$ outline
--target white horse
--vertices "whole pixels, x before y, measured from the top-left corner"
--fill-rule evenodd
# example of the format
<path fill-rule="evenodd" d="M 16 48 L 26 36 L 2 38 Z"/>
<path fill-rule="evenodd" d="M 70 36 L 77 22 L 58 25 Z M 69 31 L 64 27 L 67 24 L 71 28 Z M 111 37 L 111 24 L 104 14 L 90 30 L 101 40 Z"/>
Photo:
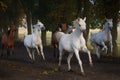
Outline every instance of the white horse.
<path fill-rule="evenodd" d="M 106 52 L 106 54 L 110 45 L 111 52 L 112 54 L 112 47 L 113 49 L 112 41 L 111 30 L 113 26 L 112 19 L 107 19 L 107 21 L 104 25 L 103 30 L 100 32 L 91 34 L 91 38 L 90 39 L 91 43 L 92 43 L 96 53 L 97 57 L 100 58 L 101 49 L 104 50 L 105 48 Z M 108 47 L 107 48 L 107 46 L 108 46 Z"/>
<path fill-rule="evenodd" d="M 71 69 L 70 62 L 73 55 L 75 52 L 76 57 L 78 61 L 79 65 L 80 66 L 82 75 L 85 75 L 82 64 L 82 62 L 79 55 L 79 51 L 81 50 L 88 53 L 90 65 L 92 66 L 92 61 L 90 51 L 87 49 L 85 40 L 83 36 L 83 31 L 87 30 L 86 29 L 86 23 L 85 22 L 86 18 L 83 19 L 79 18 L 73 21 L 73 26 L 75 26 L 75 31 L 70 34 L 64 34 L 61 38 L 59 44 L 59 65 L 58 63 L 59 69 L 61 65 L 62 55 L 64 50 L 69 52 L 69 54 L 67 60 L 68 66 L 68 70 L 71 71 Z"/>
<path fill-rule="evenodd" d="M 25 35 L 24 40 L 24 45 L 26 48 L 30 58 L 33 60 L 35 60 L 35 55 L 34 57 L 35 48 L 37 50 L 38 54 L 39 56 L 40 54 L 40 52 L 41 51 L 42 56 L 45 61 L 45 59 L 43 51 L 43 47 L 41 38 L 39 34 L 39 32 L 41 29 L 45 29 L 45 27 L 43 23 L 39 22 L 35 25 L 33 25 L 33 33 L 28 35 Z M 32 53 L 31 55 L 30 49 L 32 49 Z M 40 49 L 40 50 L 39 52 L 39 47 Z"/>

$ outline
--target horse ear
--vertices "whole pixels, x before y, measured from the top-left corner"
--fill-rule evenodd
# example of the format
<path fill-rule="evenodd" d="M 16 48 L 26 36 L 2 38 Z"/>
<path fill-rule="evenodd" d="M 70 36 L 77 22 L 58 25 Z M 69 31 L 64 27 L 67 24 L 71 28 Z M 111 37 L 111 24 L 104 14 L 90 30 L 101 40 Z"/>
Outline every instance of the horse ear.
<path fill-rule="evenodd" d="M 86 17 L 85 16 L 83 20 L 86 21 Z"/>
<path fill-rule="evenodd" d="M 108 21 L 113 21 L 113 19 L 105 19 Z"/>
<path fill-rule="evenodd" d="M 113 21 L 113 19 L 109 19 L 112 21 Z"/>
<path fill-rule="evenodd" d="M 80 18 L 78 17 L 77 19 L 79 23 L 80 19 Z"/>

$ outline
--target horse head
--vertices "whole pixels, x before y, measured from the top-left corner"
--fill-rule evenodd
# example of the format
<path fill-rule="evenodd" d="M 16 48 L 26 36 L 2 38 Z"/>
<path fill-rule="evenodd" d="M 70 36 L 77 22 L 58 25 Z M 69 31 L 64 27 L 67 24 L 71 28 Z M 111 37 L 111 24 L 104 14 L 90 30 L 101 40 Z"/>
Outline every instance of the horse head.
<path fill-rule="evenodd" d="M 86 22 L 86 16 L 84 19 L 80 18 L 77 18 L 77 19 L 73 21 L 73 24 L 74 26 L 82 31 L 85 31 L 86 29 L 86 25 L 85 20 Z"/>
<path fill-rule="evenodd" d="M 108 29 L 112 30 L 113 24 L 112 19 L 107 19 L 106 23 L 105 24 L 103 29 L 109 28 Z"/>
<path fill-rule="evenodd" d="M 45 28 L 44 24 L 38 21 L 37 24 L 33 25 L 33 30 L 39 30 L 37 31 L 44 30 L 45 30 Z"/>
<path fill-rule="evenodd" d="M 39 26 L 41 30 L 45 30 L 45 27 L 43 23 L 38 20 L 37 24 L 35 25 Z"/>

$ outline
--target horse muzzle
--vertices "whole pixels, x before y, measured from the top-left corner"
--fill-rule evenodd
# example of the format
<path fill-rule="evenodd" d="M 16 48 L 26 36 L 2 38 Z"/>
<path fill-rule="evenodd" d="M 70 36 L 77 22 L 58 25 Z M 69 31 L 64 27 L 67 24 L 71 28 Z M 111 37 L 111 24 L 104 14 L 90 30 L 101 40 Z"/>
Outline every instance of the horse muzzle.
<path fill-rule="evenodd" d="M 112 27 L 109 27 L 110 31 L 112 31 Z"/>
<path fill-rule="evenodd" d="M 81 31 L 86 34 L 86 29 L 82 30 Z"/>
<path fill-rule="evenodd" d="M 42 27 L 41 30 L 45 30 L 45 27 Z"/>

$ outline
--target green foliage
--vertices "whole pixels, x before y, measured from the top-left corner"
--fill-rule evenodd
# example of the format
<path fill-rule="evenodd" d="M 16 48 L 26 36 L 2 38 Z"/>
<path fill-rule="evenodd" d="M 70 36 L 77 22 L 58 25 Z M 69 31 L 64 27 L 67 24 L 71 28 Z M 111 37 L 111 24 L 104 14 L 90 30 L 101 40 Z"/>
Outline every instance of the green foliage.
<path fill-rule="evenodd" d="M 4 5 L 3 7 L 5 7 L 5 10 L 0 10 L 0 28 L 7 29 L 8 26 L 12 23 L 14 23 L 16 25 L 20 24 L 23 17 L 23 11 L 18 3 L 18 0 L 0 0 L 3 1 L 1 2 L 5 4 Z M 4 4 L 2 4 L 2 5 L 3 5 Z"/>
<path fill-rule="evenodd" d="M 53 30 L 56 26 L 58 23 L 63 22 L 70 22 L 74 19 L 76 15 L 76 10 L 77 12 L 76 7 L 76 0 L 39 0 L 39 18 L 44 21 L 47 26 L 50 26 L 46 28 L 49 30 Z"/>
<path fill-rule="evenodd" d="M 7 7 L 7 6 L 4 2 L 0 0 L 0 10 L 1 10 L 5 11 Z"/>

